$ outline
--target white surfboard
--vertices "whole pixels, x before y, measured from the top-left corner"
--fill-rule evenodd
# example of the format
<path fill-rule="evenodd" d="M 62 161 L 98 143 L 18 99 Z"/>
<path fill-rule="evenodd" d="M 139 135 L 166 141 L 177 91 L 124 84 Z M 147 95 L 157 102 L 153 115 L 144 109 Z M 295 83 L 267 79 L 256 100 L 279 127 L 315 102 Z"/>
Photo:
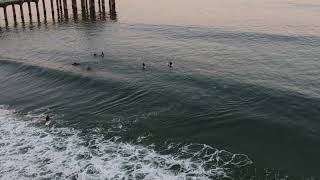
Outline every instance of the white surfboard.
<path fill-rule="evenodd" d="M 46 122 L 45 125 L 47 126 L 51 124 L 53 122 L 50 120 Z"/>

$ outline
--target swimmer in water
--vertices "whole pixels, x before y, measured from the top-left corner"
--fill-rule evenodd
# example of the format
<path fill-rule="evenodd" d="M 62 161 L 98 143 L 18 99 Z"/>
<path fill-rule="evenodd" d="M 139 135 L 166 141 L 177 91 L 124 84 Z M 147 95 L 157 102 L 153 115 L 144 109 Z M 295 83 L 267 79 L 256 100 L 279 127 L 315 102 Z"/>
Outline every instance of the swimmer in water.
<path fill-rule="evenodd" d="M 101 56 L 102 57 L 104 57 L 104 53 L 102 51 Z"/>
<path fill-rule="evenodd" d="M 146 66 L 144 62 L 142 64 L 142 69 L 145 70 L 146 68 Z"/>
<path fill-rule="evenodd" d="M 96 57 L 98 55 L 95 53 L 92 55 Z"/>
<path fill-rule="evenodd" d="M 168 64 L 169 67 L 172 68 L 173 64 L 174 63 L 170 61 Z"/>

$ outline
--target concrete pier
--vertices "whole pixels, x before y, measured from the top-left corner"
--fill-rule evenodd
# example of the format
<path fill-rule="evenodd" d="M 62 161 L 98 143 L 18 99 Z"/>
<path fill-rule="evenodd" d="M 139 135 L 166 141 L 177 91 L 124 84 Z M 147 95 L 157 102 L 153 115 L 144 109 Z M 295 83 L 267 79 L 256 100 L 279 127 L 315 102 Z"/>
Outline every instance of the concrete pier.
<path fill-rule="evenodd" d="M 4 20 L 7 27 L 9 24 L 9 20 L 7 11 L 7 7 L 11 5 L 14 24 L 16 25 L 18 24 L 17 17 L 16 8 L 15 10 L 15 5 L 19 5 L 20 12 L 22 24 L 25 22 L 24 17 L 23 3 L 27 3 L 28 9 L 29 19 L 32 24 L 32 17 L 33 19 L 32 8 L 31 3 L 34 2 L 36 10 L 37 18 L 38 22 L 40 23 L 39 0 L 11 0 L 13 1 L 0 2 L 0 8 L 3 8 Z M 56 13 L 59 20 L 62 20 L 63 15 L 67 21 L 68 19 L 68 1 L 70 1 L 72 9 L 74 19 L 76 20 L 78 17 L 78 13 L 77 0 L 50 0 L 50 5 L 51 12 L 53 21 L 55 18 L 55 7 L 56 9 Z M 81 0 L 81 11 L 83 19 L 87 19 L 90 14 L 91 19 L 95 19 L 96 15 L 96 10 L 95 3 L 96 0 Z M 102 14 L 105 18 L 105 0 L 97 0 L 98 7 L 99 12 L 100 16 Z M 115 0 L 109 0 L 110 16 L 114 17 L 116 11 L 115 4 Z M 43 13 L 44 17 L 44 21 L 47 21 L 47 12 L 46 1 L 49 1 L 49 0 L 41 0 Z"/>

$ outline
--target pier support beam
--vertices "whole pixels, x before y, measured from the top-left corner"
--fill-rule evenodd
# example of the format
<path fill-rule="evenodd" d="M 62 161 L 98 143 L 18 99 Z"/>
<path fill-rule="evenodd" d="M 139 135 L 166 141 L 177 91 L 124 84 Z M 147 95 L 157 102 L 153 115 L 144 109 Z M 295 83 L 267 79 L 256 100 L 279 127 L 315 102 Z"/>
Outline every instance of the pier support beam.
<path fill-rule="evenodd" d="M 86 14 L 88 15 L 89 14 L 88 1 L 89 0 L 85 0 L 86 10 Z"/>
<path fill-rule="evenodd" d="M 115 0 L 109 0 L 109 2 L 110 14 L 115 14 L 116 13 L 116 9 Z"/>
<path fill-rule="evenodd" d="M 61 20 L 63 16 L 62 5 L 62 0 L 59 0 L 59 4 L 60 14 Z"/>
<path fill-rule="evenodd" d="M 52 14 L 52 18 L 54 21 L 54 9 L 53 0 L 50 0 L 51 10 Z"/>
<path fill-rule="evenodd" d="M 102 12 L 104 18 L 105 16 L 105 0 L 101 0 L 102 2 Z"/>
<path fill-rule="evenodd" d="M 7 13 L 6 6 L 3 7 L 5 21 L 6 26 L 8 26 L 8 20 Z"/>
<path fill-rule="evenodd" d="M 28 6 L 29 18 L 30 22 L 32 22 L 32 15 L 31 6 L 31 2 L 29 2 L 31 1 L 27 2 Z"/>
<path fill-rule="evenodd" d="M 77 11 L 77 1 L 76 0 L 72 0 L 72 9 L 76 11 Z"/>
<path fill-rule="evenodd" d="M 43 12 L 45 20 L 45 22 L 47 18 L 46 9 L 45 0 L 42 0 L 43 10 Z"/>
<path fill-rule="evenodd" d="M 85 0 L 81 0 L 81 8 L 82 16 L 85 17 L 85 11 L 86 13 L 85 6 Z"/>
<path fill-rule="evenodd" d="M 65 18 L 68 19 L 68 13 L 67 0 L 63 0 L 63 5 Z"/>
<path fill-rule="evenodd" d="M 78 17 L 78 13 L 77 10 L 78 12 L 77 7 L 77 0 L 72 0 L 72 6 L 73 14 L 75 21 Z"/>
<path fill-rule="evenodd" d="M 20 13 L 22 22 L 24 25 L 24 18 L 23 7 L 23 3 L 21 3 L 19 4 L 20 8 Z"/>
<path fill-rule="evenodd" d="M 13 3 L 12 5 L 12 9 L 14 20 L 14 24 L 17 25 L 17 21 L 15 7 Z"/>
<path fill-rule="evenodd" d="M 56 5 L 57 11 L 58 21 L 60 19 L 60 15 L 59 4 L 59 0 L 56 0 Z"/>
<path fill-rule="evenodd" d="M 101 15 L 101 0 L 98 0 L 98 3 L 99 15 Z"/>
<path fill-rule="evenodd" d="M 96 13 L 95 10 L 95 0 L 89 0 L 90 12 L 90 14 L 91 18 L 95 18 Z"/>
<path fill-rule="evenodd" d="M 38 1 L 35 2 L 36 6 L 36 10 L 37 14 L 38 23 L 40 23 L 40 17 L 39 8 Z"/>

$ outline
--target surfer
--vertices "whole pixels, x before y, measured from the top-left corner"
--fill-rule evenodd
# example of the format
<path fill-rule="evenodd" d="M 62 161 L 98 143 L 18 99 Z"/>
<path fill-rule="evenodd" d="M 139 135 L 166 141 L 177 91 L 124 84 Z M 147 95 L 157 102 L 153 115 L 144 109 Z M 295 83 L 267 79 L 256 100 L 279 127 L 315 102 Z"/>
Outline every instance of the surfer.
<path fill-rule="evenodd" d="M 48 114 L 45 119 L 45 124 L 46 126 L 50 125 L 53 121 Z"/>
<path fill-rule="evenodd" d="M 169 67 L 172 68 L 173 64 L 174 63 L 170 61 L 168 64 Z"/>
<path fill-rule="evenodd" d="M 144 62 L 142 64 L 142 69 L 145 70 L 146 66 Z"/>
<path fill-rule="evenodd" d="M 46 122 L 49 122 L 50 120 L 50 116 L 48 114 L 46 117 Z"/>
<path fill-rule="evenodd" d="M 98 55 L 95 53 L 92 55 L 96 57 Z"/>
<path fill-rule="evenodd" d="M 75 62 L 71 64 L 74 66 L 79 66 L 81 64 L 79 63 Z"/>
<path fill-rule="evenodd" d="M 101 55 L 101 57 L 104 57 L 104 52 L 102 52 Z"/>
<path fill-rule="evenodd" d="M 87 71 L 91 71 L 92 69 L 89 65 L 86 69 Z"/>

